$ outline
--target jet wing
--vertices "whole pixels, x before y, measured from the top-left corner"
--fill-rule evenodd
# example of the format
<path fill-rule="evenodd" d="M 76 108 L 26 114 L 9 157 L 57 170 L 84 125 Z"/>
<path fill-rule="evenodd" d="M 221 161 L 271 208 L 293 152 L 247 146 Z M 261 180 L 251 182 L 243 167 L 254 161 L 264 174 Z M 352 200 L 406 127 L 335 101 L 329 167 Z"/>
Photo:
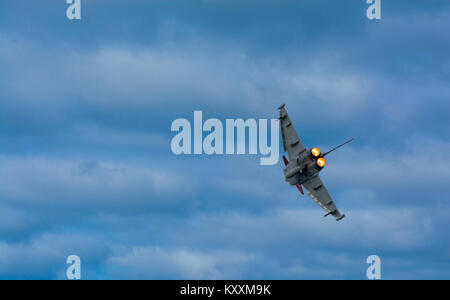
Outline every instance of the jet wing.
<path fill-rule="evenodd" d="M 345 215 L 341 215 L 328 192 L 319 176 L 318 175 L 303 183 L 303 185 L 307 190 L 307 194 L 320 206 L 328 212 L 325 216 L 332 214 L 336 219 L 338 221 L 345 217 Z"/>
<path fill-rule="evenodd" d="M 290 161 L 295 159 L 301 152 L 305 150 L 304 146 L 303 146 L 297 133 L 291 121 L 283 104 L 283 105 L 279 107 L 280 111 L 280 126 L 283 145 L 284 152 L 287 152 Z"/>

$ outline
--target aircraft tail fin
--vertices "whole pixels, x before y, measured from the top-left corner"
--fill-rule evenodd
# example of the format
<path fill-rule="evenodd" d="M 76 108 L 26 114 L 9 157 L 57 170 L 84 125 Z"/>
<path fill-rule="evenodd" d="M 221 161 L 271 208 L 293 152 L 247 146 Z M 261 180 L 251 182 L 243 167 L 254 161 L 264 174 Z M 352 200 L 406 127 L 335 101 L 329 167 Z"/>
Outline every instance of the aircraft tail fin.
<path fill-rule="evenodd" d="M 302 195 L 304 195 L 304 192 L 302 187 L 301 184 L 297 184 L 296 186 Z"/>

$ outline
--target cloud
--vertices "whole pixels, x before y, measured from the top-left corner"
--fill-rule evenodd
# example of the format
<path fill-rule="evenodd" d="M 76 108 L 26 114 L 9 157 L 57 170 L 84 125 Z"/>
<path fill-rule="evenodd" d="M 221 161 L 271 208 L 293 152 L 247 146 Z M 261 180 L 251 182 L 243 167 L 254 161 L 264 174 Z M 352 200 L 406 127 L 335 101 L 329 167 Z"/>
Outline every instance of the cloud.
<path fill-rule="evenodd" d="M 35 209 L 61 210 L 86 209 L 91 212 L 100 209 L 138 212 L 144 209 L 161 209 L 180 204 L 178 195 L 182 192 L 186 195 L 192 194 L 197 188 L 195 183 L 192 179 L 189 186 L 183 186 L 188 180 L 179 172 L 171 172 L 168 168 L 157 167 L 150 164 L 134 164 L 104 161 L 51 159 L 43 157 L 24 157 L 5 156 L 1 158 L 3 167 L 0 174 L 2 185 L 3 202 Z"/>
<path fill-rule="evenodd" d="M 382 257 L 384 278 L 448 278 L 448 191 L 446 179 L 450 176 L 448 150 L 449 44 L 447 40 L 449 10 L 441 2 L 411 5 L 411 1 L 397 1 L 384 5 L 382 22 L 369 22 L 364 15 L 366 3 L 340 3 L 244 1 L 171 3 L 166 1 L 126 4 L 116 1 L 96 1 L 90 4 L 88 16 L 75 26 L 64 18 L 65 3 L 45 6 L 18 0 L 5 6 L 0 37 L 0 62 L 7 74 L 0 83 L 0 195 L 0 278 L 64 278 L 66 255 L 79 254 L 85 264 L 86 278 L 364 278 L 367 255 L 378 254 Z M 341 211 L 348 215 L 341 223 L 322 216 L 324 211 L 282 180 L 281 166 L 261 167 L 256 156 L 174 156 L 170 151 L 170 122 L 181 117 L 190 119 L 194 110 L 202 109 L 206 118 L 277 118 L 276 106 L 285 103 L 304 144 L 326 149 L 353 135 L 356 141 L 331 155 L 321 176 Z"/>
<path fill-rule="evenodd" d="M 424 218 L 420 210 L 407 208 L 402 210 L 385 207 L 376 211 L 349 211 L 349 222 L 330 233 L 328 223 L 337 224 L 331 218 L 317 226 L 318 208 L 313 207 L 294 210 L 281 209 L 261 215 L 252 215 L 236 212 L 220 214 L 204 214 L 183 218 L 156 219 L 151 216 L 144 217 L 130 228 L 120 224 L 121 215 L 111 217 L 109 226 L 106 218 L 101 218 L 96 228 L 116 233 L 115 236 L 101 237 L 92 232 L 55 234 L 44 234 L 26 243 L 1 243 L 2 257 L 2 276 L 36 278 L 64 278 L 66 268 L 65 259 L 70 253 L 81 256 L 85 278 L 138 278 L 157 279 L 172 278 L 187 279 L 210 278 L 218 279 L 237 278 L 357 278 L 364 268 L 364 258 L 374 251 L 386 259 L 389 273 L 401 272 L 413 263 L 403 258 L 404 264 L 395 264 L 392 259 L 416 250 L 433 249 L 438 237 L 431 232 L 434 225 L 432 220 Z M 149 235 L 154 236 L 156 231 L 160 231 L 157 245 L 146 244 Z M 128 216 L 126 221 L 129 225 L 136 221 L 136 216 Z M 124 246 L 123 239 L 134 242 L 135 246 Z M 109 227 L 118 222 L 116 229 Z M 116 236 L 121 230 L 122 236 Z"/>
<path fill-rule="evenodd" d="M 186 218 L 175 218 L 159 222 L 150 217 L 142 219 L 134 228 L 140 228 L 131 236 L 136 246 L 129 248 L 116 248 L 114 254 L 109 257 L 105 267 L 110 278 L 144 278 L 155 279 L 170 278 L 187 279 L 210 278 L 220 279 L 227 278 L 246 278 L 257 279 L 280 278 L 300 279 L 317 278 L 364 278 L 366 266 L 365 258 L 374 253 L 381 256 L 386 273 L 384 278 L 395 278 L 407 269 L 411 269 L 417 263 L 422 265 L 416 272 L 417 277 L 425 276 L 427 258 L 406 258 L 417 251 L 434 251 L 439 248 L 441 237 L 433 232 L 434 227 L 444 225 L 431 217 L 431 213 L 425 213 L 420 209 L 411 207 L 400 209 L 385 207 L 374 210 L 349 210 L 347 223 L 337 226 L 330 232 L 330 224 L 336 224 L 332 218 L 317 224 L 318 208 L 305 208 L 299 209 L 280 209 L 260 215 L 254 215 L 238 212 L 232 212 L 217 214 L 199 214 Z M 158 246 L 145 244 L 147 240 L 144 235 L 154 235 L 159 230 Z M 442 257 L 445 253 L 436 252 L 433 257 Z"/>
<path fill-rule="evenodd" d="M 13 238 L 14 236 L 26 231 L 30 230 L 34 226 L 36 226 L 36 218 L 32 216 L 24 211 L 13 207 L 1 204 L 0 207 L 0 232 L 3 237 L 9 237 Z"/>
<path fill-rule="evenodd" d="M 51 233 L 46 233 L 24 243 L 7 243 L 0 240 L 0 250 L 1 254 L 0 265 L 0 278 L 37 279 L 41 278 L 54 279 L 65 279 L 65 272 L 67 267 L 66 260 L 68 256 L 74 254 L 80 256 L 86 265 L 95 265 L 108 251 L 96 238 L 72 233 L 61 233 L 57 234 Z M 83 275 L 89 272 L 85 270 Z"/>
<path fill-rule="evenodd" d="M 112 269 L 126 270 L 125 274 L 120 272 L 117 276 L 121 278 L 160 279 L 168 278 L 189 279 L 200 279 L 204 278 L 217 279 L 221 279 L 242 278 L 240 272 L 245 269 L 246 264 L 254 259 L 244 253 L 220 251 L 211 253 L 180 248 L 181 249 L 161 249 L 160 247 L 148 246 L 143 247 L 133 247 L 130 252 L 120 255 L 111 256 L 108 260 L 108 264 L 113 265 Z"/>
<path fill-rule="evenodd" d="M 341 225 L 329 217 L 318 223 L 316 218 L 322 218 L 323 212 L 311 201 L 307 200 L 297 209 L 283 207 L 261 214 L 254 215 L 237 211 L 210 215 L 202 214 L 183 222 L 182 230 L 175 223 L 174 228 L 168 227 L 169 232 L 179 230 L 184 234 L 178 235 L 177 243 L 208 246 L 202 243 L 210 243 L 225 248 L 229 245 L 240 245 L 241 249 L 247 249 L 278 250 L 291 257 L 295 252 L 306 250 L 301 246 L 306 244 L 313 248 L 325 246 L 343 250 L 355 249 L 378 249 L 382 251 L 400 251 L 418 249 L 429 247 L 435 242 L 439 244 L 439 238 L 433 231 L 434 226 L 443 222 L 442 215 L 429 211 L 425 212 L 416 207 L 410 207 L 396 208 L 387 206 L 369 210 L 365 209 L 348 209 L 346 212 L 348 221 Z M 333 224 L 333 233 L 329 230 Z M 295 247 L 287 247 L 293 243 Z"/>
<path fill-rule="evenodd" d="M 450 175 L 450 163 L 448 158 L 442 155 L 450 146 L 448 142 L 440 139 L 420 138 L 405 138 L 402 144 L 391 148 L 387 145 L 373 148 L 369 147 L 360 148 L 350 147 L 338 151 L 330 156 L 328 165 L 324 177 L 336 186 L 346 186 L 369 193 L 369 201 L 396 203 L 400 205 L 407 205 L 412 203 L 425 206 L 445 204 L 447 200 L 448 190 L 444 182 L 446 177 Z M 430 187 L 434 186 L 441 186 L 437 190 Z"/>

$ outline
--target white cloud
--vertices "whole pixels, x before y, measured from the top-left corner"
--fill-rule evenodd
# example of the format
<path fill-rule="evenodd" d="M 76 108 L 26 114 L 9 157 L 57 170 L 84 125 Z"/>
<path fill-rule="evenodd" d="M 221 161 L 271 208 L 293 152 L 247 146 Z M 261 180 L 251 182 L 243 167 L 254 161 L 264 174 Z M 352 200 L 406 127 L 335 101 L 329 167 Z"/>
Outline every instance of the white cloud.
<path fill-rule="evenodd" d="M 136 278 L 156 279 L 167 278 L 190 279 L 231 279 L 242 278 L 241 272 L 246 268 L 247 264 L 253 260 L 252 256 L 240 252 L 230 251 L 199 251 L 183 248 L 173 248 L 165 249 L 158 246 L 145 246 L 141 247 L 134 247 L 129 251 L 123 254 L 114 255 L 109 258 L 107 263 L 110 264 L 110 268 L 115 269 L 125 270 L 125 274 L 112 274 L 112 276 L 118 276 L 129 279 Z"/>
<path fill-rule="evenodd" d="M 0 251 L 1 255 L 0 264 L 0 277 L 9 278 L 31 279 L 33 278 L 64 279 L 67 266 L 66 259 L 69 255 L 74 254 L 80 256 L 83 263 L 99 261 L 106 256 L 107 250 L 97 238 L 79 234 L 62 234 L 46 233 L 32 239 L 31 241 L 23 243 L 8 243 L 0 240 Z"/>
<path fill-rule="evenodd" d="M 134 163 L 128 163 L 109 161 L 97 161 L 74 159 L 58 159 L 43 157 L 31 157 L 9 156 L 2 155 L 0 160 L 3 167 L 0 173 L 3 202 L 11 204 L 39 208 L 56 208 L 69 209 L 82 207 L 91 211 L 101 208 L 106 210 L 117 209 L 124 211 L 177 206 L 181 200 L 178 196 L 182 193 L 186 196 L 195 192 L 197 188 L 195 180 L 189 179 L 190 184 L 186 186 L 187 178 L 179 172 L 173 171 L 167 166 L 159 166 L 152 162 L 138 161 Z"/>
<path fill-rule="evenodd" d="M 393 147 L 388 144 L 371 147 L 361 147 L 347 146 L 333 154 L 329 157 L 327 166 L 322 176 L 335 185 L 344 186 L 350 189 L 359 189 L 377 193 L 379 198 L 384 193 L 395 193 L 397 197 L 402 196 L 407 199 L 397 199 L 406 204 L 412 200 L 417 202 L 413 194 L 424 196 L 428 198 L 420 200 L 435 203 L 439 202 L 446 203 L 449 199 L 447 187 L 445 183 L 450 176 L 450 159 L 444 153 L 450 152 L 450 143 L 444 140 L 433 138 L 422 138 L 418 139 L 406 137 L 403 141 Z M 387 194 L 385 198 L 392 200 Z M 365 141 L 356 141 L 362 143 Z"/>

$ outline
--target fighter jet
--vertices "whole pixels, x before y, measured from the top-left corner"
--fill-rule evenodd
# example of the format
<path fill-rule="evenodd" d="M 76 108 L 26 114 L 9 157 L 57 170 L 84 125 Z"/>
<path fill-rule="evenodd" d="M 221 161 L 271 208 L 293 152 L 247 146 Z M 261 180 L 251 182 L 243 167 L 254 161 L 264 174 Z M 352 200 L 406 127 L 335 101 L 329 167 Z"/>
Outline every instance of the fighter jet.
<path fill-rule="evenodd" d="M 308 195 L 320 206 L 327 211 L 324 217 L 331 215 L 335 217 L 337 222 L 346 216 L 340 213 L 337 208 L 319 176 L 319 172 L 324 168 L 326 162 L 324 157 L 333 151 L 352 141 L 353 138 L 338 146 L 324 153 L 321 152 L 319 148 L 315 147 L 307 150 L 303 145 L 289 117 L 285 108 L 285 103 L 279 107 L 280 113 L 279 119 L 283 145 L 283 150 L 287 153 L 289 160 L 283 154 L 283 160 L 285 165 L 284 172 L 285 180 L 290 184 L 296 186 L 303 196 L 304 194 L 302 184 L 306 189 Z"/>

